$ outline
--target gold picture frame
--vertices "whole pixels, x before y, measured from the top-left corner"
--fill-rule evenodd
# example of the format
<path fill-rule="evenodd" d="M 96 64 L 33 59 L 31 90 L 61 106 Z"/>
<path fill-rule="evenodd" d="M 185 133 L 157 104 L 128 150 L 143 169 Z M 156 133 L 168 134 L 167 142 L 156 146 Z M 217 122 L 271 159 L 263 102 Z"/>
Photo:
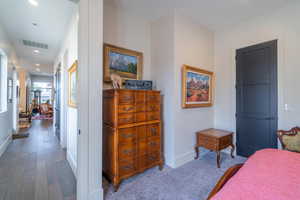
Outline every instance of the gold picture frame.
<path fill-rule="evenodd" d="M 68 74 L 68 85 L 69 83 L 68 92 L 68 105 L 71 107 L 76 108 L 77 106 L 77 73 L 77 69 L 78 63 L 76 60 L 70 68 L 69 67 Z"/>
<path fill-rule="evenodd" d="M 104 52 L 103 50 L 104 56 L 103 55 L 104 61 L 104 65 L 103 70 L 104 77 L 103 77 L 105 82 L 111 82 L 111 80 L 110 75 L 113 73 L 117 74 L 123 79 L 129 79 L 138 80 L 142 79 L 143 67 L 143 53 L 123 48 L 108 44 L 104 44 Z"/>
<path fill-rule="evenodd" d="M 182 108 L 188 108 L 207 107 L 211 107 L 213 104 L 213 76 L 213 72 L 208 71 L 194 67 L 186 65 L 184 65 L 182 69 Z"/>

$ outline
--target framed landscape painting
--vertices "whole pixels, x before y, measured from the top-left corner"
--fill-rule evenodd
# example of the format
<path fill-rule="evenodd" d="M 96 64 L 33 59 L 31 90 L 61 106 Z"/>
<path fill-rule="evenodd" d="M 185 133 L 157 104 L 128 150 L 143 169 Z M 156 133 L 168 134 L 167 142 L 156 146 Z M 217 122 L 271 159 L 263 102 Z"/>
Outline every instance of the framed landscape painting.
<path fill-rule="evenodd" d="M 69 73 L 69 86 L 68 103 L 71 108 L 72 107 L 76 108 L 77 106 L 77 61 L 75 61 L 75 62 L 68 71 Z"/>
<path fill-rule="evenodd" d="M 208 107 L 212 106 L 212 102 L 213 80 L 213 72 L 208 71 L 193 67 L 185 65 L 183 66 L 182 75 L 182 107 L 185 108 L 207 107 Z"/>
<path fill-rule="evenodd" d="M 143 57 L 143 54 L 139 52 L 119 47 L 107 44 L 104 44 L 104 81 L 106 82 L 110 82 L 111 80 L 110 75 L 113 74 L 117 74 L 124 79 L 127 79 L 138 80 L 142 79 Z"/>

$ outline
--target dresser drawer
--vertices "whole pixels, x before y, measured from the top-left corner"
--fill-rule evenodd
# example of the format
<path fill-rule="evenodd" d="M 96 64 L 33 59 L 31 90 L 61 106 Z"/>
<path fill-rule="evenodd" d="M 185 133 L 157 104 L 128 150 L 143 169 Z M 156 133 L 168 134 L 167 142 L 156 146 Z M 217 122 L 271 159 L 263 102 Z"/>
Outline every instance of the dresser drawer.
<path fill-rule="evenodd" d="M 119 93 L 119 104 L 134 104 L 135 102 L 135 95 L 133 91 L 124 91 L 120 90 Z"/>
<path fill-rule="evenodd" d="M 160 108 L 160 104 L 156 103 L 149 103 L 148 102 L 146 111 L 151 112 L 157 112 L 155 111 L 159 112 Z"/>
<path fill-rule="evenodd" d="M 148 92 L 146 97 L 146 101 L 149 102 L 158 102 L 159 104 L 160 100 L 160 93 L 158 92 Z"/>
<path fill-rule="evenodd" d="M 125 160 L 127 159 L 136 157 L 137 153 L 137 144 L 135 143 L 125 143 L 123 144 L 119 144 L 119 160 Z"/>
<path fill-rule="evenodd" d="M 125 104 L 123 105 L 119 105 L 118 107 L 118 111 L 120 114 L 125 113 L 132 113 L 136 112 L 136 108 L 135 105 L 129 104 Z"/>
<path fill-rule="evenodd" d="M 151 124 L 153 125 L 148 125 L 147 128 L 147 136 L 150 137 L 160 137 L 160 128 L 159 124 Z"/>
<path fill-rule="evenodd" d="M 135 94 L 135 103 L 138 104 L 145 104 L 146 100 L 146 92 L 142 91 L 136 91 Z"/>
<path fill-rule="evenodd" d="M 136 123 L 141 122 L 145 122 L 146 120 L 146 113 L 145 112 L 142 112 L 134 114 L 137 115 L 135 117 L 136 121 L 134 122 L 138 122 Z"/>
<path fill-rule="evenodd" d="M 148 142 L 147 148 L 148 152 L 151 152 L 160 151 L 161 143 L 160 139 L 150 139 L 149 137 Z"/>
<path fill-rule="evenodd" d="M 147 121 L 160 120 L 160 113 L 158 112 L 147 112 Z"/>
<path fill-rule="evenodd" d="M 138 156 L 142 156 L 147 154 L 148 152 L 148 144 L 147 139 L 142 139 L 144 140 L 139 140 L 138 145 Z"/>
<path fill-rule="evenodd" d="M 135 142 L 137 139 L 137 129 L 135 128 L 122 128 L 124 129 L 119 129 L 119 143 L 126 143 Z"/>
<path fill-rule="evenodd" d="M 144 104 L 136 104 L 136 108 L 135 106 L 136 110 L 135 108 L 136 112 L 145 112 L 146 110 L 146 105 Z"/>
<path fill-rule="evenodd" d="M 118 119 L 118 123 L 119 125 L 123 125 L 128 124 L 135 123 L 135 113 L 130 113 L 128 114 L 119 114 Z"/>
<path fill-rule="evenodd" d="M 143 155 L 145 156 L 140 156 L 138 159 L 138 169 L 141 170 L 148 168 L 149 164 L 147 163 L 149 163 L 148 159 L 148 155 Z"/>
<path fill-rule="evenodd" d="M 137 136 L 139 140 L 141 140 L 147 138 L 147 126 L 140 126 L 136 128 L 137 130 Z"/>
<path fill-rule="evenodd" d="M 119 175 L 120 177 L 124 177 L 130 175 L 131 175 L 137 171 L 137 161 L 134 159 L 130 160 L 120 161 L 119 164 Z"/>
<path fill-rule="evenodd" d="M 159 161 L 160 161 L 160 152 L 158 151 L 150 153 L 148 155 L 148 166 L 154 164 Z"/>

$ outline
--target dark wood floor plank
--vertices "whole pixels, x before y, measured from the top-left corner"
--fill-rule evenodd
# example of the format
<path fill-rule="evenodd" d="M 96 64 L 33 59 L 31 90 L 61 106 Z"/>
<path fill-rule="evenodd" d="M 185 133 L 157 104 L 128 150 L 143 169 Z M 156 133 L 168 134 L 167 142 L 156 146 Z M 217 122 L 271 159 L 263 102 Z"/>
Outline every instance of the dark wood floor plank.
<path fill-rule="evenodd" d="M 48 120 L 43 121 L 33 121 L 32 127 L 28 130 L 22 131 L 31 133 L 28 138 L 15 140 L 9 145 L 6 151 L 0 159 L 0 200 L 76 200 L 76 180 L 66 159 L 66 152 L 61 147 L 58 140 L 53 131 L 52 122 Z"/>

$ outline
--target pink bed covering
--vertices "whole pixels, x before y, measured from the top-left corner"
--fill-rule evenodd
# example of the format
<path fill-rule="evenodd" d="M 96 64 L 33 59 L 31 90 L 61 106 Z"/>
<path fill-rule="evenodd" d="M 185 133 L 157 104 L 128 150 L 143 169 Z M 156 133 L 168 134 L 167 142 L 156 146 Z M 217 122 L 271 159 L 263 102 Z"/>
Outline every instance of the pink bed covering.
<path fill-rule="evenodd" d="M 300 154 L 276 149 L 266 149 L 258 151 L 248 159 L 244 165 L 225 185 L 211 200 L 300 200 Z"/>

